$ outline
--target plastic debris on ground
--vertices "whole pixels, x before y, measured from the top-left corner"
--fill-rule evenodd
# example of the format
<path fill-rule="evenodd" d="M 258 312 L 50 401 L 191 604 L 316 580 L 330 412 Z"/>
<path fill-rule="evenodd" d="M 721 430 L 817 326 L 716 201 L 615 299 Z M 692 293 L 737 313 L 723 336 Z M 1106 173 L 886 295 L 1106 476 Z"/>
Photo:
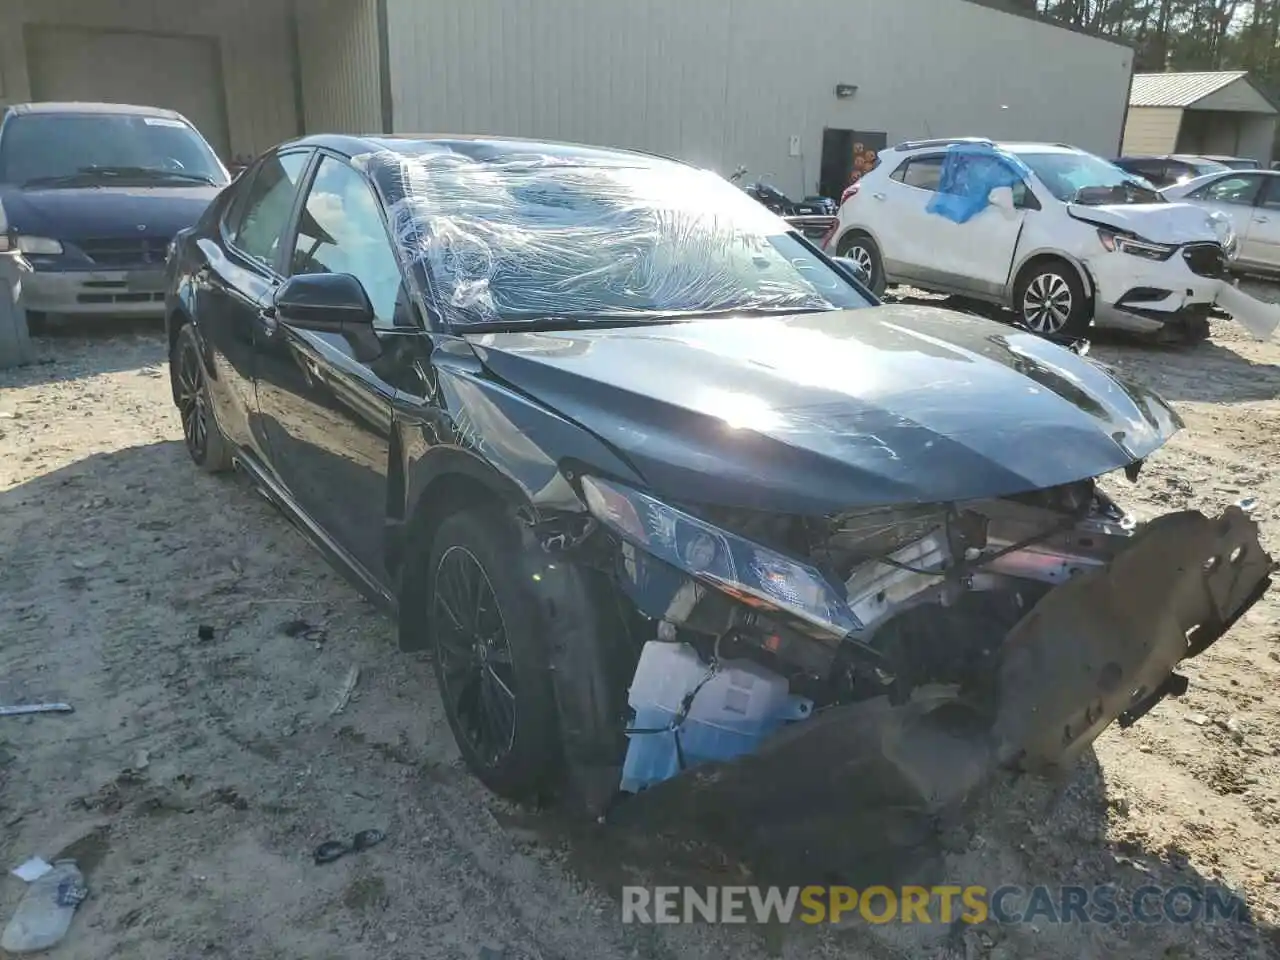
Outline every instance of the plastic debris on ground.
<path fill-rule="evenodd" d="M 11 871 L 12 874 L 27 883 L 33 882 L 46 874 L 52 869 L 52 865 L 38 857 L 33 857 Z"/>
<path fill-rule="evenodd" d="M 0 938 L 0 949 L 12 954 L 26 954 L 47 950 L 61 941 L 68 932 L 76 909 L 89 893 L 82 875 L 74 860 L 59 860 L 39 878 L 32 881 Z"/>
<path fill-rule="evenodd" d="M 633 794 L 701 762 L 730 759 L 754 752 L 761 741 L 788 721 L 804 720 L 812 715 L 813 701 L 790 694 L 787 679 L 748 660 L 727 660 L 708 666 L 688 644 L 652 641 L 644 646 L 630 690 L 629 702 L 636 715 L 628 735 L 630 743 L 624 763 L 622 789 Z"/>
<path fill-rule="evenodd" d="M 387 838 L 383 831 L 375 829 L 367 829 L 356 833 L 350 843 L 342 841 L 327 841 L 319 845 L 313 853 L 314 862 L 319 865 L 333 862 L 349 853 L 358 852 L 371 848 Z"/>
<path fill-rule="evenodd" d="M 70 713 L 75 711 L 71 705 L 63 703 L 42 703 L 36 704 L 0 706 L 0 716 L 17 716 L 44 713 Z"/>
<path fill-rule="evenodd" d="M 330 711 L 330 715 L 336 715 L 345 709 L 352 696 L 359 679 L 360 671 L 358 666 L 352 665 L 347 674 Z"/>

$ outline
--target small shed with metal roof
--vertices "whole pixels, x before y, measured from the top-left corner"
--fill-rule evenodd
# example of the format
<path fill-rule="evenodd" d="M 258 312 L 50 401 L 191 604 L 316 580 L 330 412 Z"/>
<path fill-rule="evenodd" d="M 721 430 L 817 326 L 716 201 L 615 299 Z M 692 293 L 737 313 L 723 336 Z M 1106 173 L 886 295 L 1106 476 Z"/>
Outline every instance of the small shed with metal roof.
<path fill-rule="evenodd" d="M 1250 80 L 1247 71 L 1214 71 L 1135 74 L 1132 82 L 1122 150 L 1125 155 L 1157 155 L 1174 154 L 1219 155 L 1253 159 L 1265 166 L 1271 162 L 1279 112 L 1276 105 Z"/>

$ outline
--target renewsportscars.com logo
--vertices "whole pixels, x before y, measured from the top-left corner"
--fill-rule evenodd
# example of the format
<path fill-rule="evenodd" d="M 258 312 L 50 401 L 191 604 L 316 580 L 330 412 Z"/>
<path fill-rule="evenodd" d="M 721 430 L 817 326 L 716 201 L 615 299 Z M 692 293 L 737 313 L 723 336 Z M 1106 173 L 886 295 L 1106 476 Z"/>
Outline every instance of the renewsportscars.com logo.
<path fill-rule="evenodd" d="M 857 888 L 817 885 L 791 888 L 745 886 L 697 887 L 653 887 L 627 886 L 622 889 L 622 922 L 647 924 L 714 923 L 781 923 L 832 924 L 859 920 L 873 924 L 906 923 L 995 923 L 1004 925 L 1030 923 L 1071 924 L 1238 922 L 1247 920 L 1247 907 L 1239 897 L 1224 887 L 1142 886 L 1125 895 L 1116 885 L 1072 886 L 997 887 L 948 885 Z"/>

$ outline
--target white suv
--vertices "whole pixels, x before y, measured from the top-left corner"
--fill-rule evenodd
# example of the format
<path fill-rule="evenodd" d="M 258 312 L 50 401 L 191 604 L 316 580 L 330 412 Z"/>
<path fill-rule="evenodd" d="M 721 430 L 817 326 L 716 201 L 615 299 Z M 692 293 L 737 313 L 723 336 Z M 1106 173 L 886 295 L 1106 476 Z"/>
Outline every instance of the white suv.
<path fill-rule="evenodd" d="M 879 164 L 844 193 L 837 225 L 824 241 L 827 251 L 854 261 L 878 296 L 890 282 L 989 301 L 1012 308 L 1029 327 L 1044 334 L 1075 337 L 1094 323 L 1191 343 L 1208 335 L 1208 314 L 1216 302 L 1225 274 L 1224 250 L 1235 244 L 1228 220 L 1190 205 L 1163 201 L 1150 184 L 1093 155 L 1067 145 L 994 143 L 986 140 L 948 139 L 904 143 L 879 153 Z"/>

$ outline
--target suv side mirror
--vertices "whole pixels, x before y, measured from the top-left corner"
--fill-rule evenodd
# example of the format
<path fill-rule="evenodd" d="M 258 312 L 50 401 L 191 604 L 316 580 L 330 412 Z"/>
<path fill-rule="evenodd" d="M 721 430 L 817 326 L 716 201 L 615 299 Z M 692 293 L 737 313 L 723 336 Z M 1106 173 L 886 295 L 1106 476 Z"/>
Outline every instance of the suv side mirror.
<path fill-rule="evenodd" d="M 832 260 L 838 265 L 843 268 L 865 286 L 869 285 L 871 279 L 859 263 L 851 258 L 845 257 L 833 257 Z"/>
<path fill-rule="evenodd" d="M 305 329 L 342 333 L 355 328 L 371 326 L 374 320 L 374 311 L 366 291 L 358 279 L 350 274 L 323 274 L 300 274 L 290 277 L 275 291 L 274 302 L 277 316 L 281 321 Z"/>
<path fill-rule="evenodd" d="M 990 192 L 988 198 L 991 205 L 1003 211 L 1012 212 L 1015 210 L 1015 203 L 1012 189 L 1008 187 L 995 187 Z"/>

